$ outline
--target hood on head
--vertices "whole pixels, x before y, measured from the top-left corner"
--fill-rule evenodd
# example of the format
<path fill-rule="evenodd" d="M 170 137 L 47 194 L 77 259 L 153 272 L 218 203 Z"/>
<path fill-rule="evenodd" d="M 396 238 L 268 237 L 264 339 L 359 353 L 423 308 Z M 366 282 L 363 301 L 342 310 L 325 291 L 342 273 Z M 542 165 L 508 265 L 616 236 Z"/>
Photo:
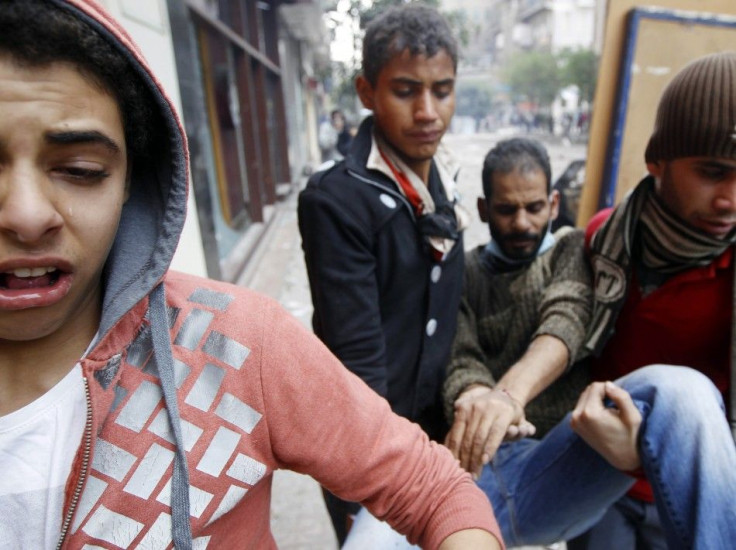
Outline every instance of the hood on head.
<path fill-rule="evenodd" d="M 134 163 L 131 168 L 130 181 L 130 195 L 123 209 L 119 228 L 106 264 L 103 277 L 104 291 L 103 308 L 98 337 L 102 337 L 124 313 L 149 294 L 166 273 L 175 251 L 185 221 L 188 180 L 188 151 L 184 130 L 173 105 L 137 47 L 124 29 L 95 0 L 50 0 L 55 4 L 67 10 L 94 28 L 126 58 L 150 92 L 156 116 L 151 117 L 151 124 L 158 124 L 148 162 Z"/>
<path fill-rule="evenodd" d="M 170 264 L 184 224 L 187 198 L 188 158 L 185 134 L 173 106 L 137 48 L 122 27 L 91 0 L 50 0 L 88 23 L 113 44 L 130 63 L 151 95 L 154 115 L 146 120 L 157 126 L 145 155 L 136 154 L 129 173 L 129 197 L 123 208 L 120 223 L 103 275 L 104 295 L 102 313 L 97 339 L 101 339 L 121 317 L 145 297 L 149 296 L 149 315 L 154 360 L 161 382 L 161 389 L 174 440 L 175 452 L 171 484 L 171 534 L 174 547 L 186 550 L 193 548 L 190 518 L 188 468 L 177 401 L 173 358 L 164 288 L 160 283 Z"/>

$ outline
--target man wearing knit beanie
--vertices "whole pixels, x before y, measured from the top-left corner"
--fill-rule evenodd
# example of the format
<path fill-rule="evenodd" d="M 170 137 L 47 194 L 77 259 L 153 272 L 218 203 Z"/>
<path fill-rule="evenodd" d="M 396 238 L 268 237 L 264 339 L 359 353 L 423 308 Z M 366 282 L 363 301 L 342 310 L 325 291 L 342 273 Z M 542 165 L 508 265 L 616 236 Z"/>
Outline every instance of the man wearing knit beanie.
<path fill-rule="evenodd" d="M 587 542 L 578 541 L 570 548 L 664 548 L 663 535 L 671 548 L 728 548 L 733 546 L 736 509 L 732 502 L 736 489 L 736 453 L 733 436 L 736 431 L 736 375 L 734 315 L 734 245 L 736 241 L 736 52 L 722 52 L 697 59 L 681 70 L 668 85 L 660 100 L 654 130 L 644 154 L 649 175 L 614 209 L 597 214 L 588 226 L 589 255 L 594 272 L 595 302 L 586 345 L 593 355 L 592 374 L 597 381 L 584 392 L 572 417 L 572 428 L 592 447 L 622 470 L 632 471 L 638 481 L 586 536 Z"/>

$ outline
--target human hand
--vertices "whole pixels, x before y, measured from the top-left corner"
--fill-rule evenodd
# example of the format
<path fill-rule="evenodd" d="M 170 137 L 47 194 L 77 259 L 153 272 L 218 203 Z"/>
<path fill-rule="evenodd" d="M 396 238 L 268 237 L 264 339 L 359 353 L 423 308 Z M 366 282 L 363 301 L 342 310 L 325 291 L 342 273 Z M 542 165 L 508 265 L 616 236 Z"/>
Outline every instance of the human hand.
<path fill-rule="evenodd" d="M 461 466 L 477 478 L 480 474 L 482 467 L 490 461 L 505 437 L 518 438 L 534 433 L 534 426 L 525 419 L 523 405 L 504 391 L 474 384 L 464 391 L 455 401 L 455 417 L 453 425 L 444 442 L 455 457 L 459 459 Z"/>
<path fill-rule="evenodd" d="M 525 418 L 518 424 L 513 424 L 509 425 L 504 441 L 516 441 L 528 437 L 532 437 L 536 432 L 536 427 Z"/>
<path fill-rule="evenodd" d="M 572 413 L 571 428 L 589 445 L 601 455 L 612 465 L 622 471 L 636 470 L 640 465 L 640 458 L 637 446 L 637 439 L 642 420 L 641 414 L 634 404 L 629 393 L 611 382 L 596 382 L 588 386 L 581 395 L 575 408 Z M 616 407 L 605 407 L 604 398 L 610 399 Z"/>

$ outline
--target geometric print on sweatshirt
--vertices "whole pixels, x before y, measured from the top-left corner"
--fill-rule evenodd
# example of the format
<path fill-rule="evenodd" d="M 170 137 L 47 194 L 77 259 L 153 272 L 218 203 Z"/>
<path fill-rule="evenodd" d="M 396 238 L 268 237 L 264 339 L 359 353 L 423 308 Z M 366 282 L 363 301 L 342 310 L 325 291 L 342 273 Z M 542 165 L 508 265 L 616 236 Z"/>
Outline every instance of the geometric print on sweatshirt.
<path fill-rule="evenodd" d="M 80 531 L 92 539 L 86 548 L 116 548 L 163 549 L 171 546 L 171 517 L 170 513 L 171 481 L 174 453 L 173 439 L 156 369 L 149 326 L 147 324 L 129 346 L 122 365 L 124 376 L 114 389 L 115 397 L 101 433 L 95 440 L 95 448 L 86 483 L 71 529 L 72 534 Z M 172 344 L 189 352 L 204 355 L 204 366 L 195 378 L 191 367 L 181 360 L 174 359 L 175 383 L 177 387 L 182 436 L 188 462 L 190 482 L 190 512 L 192 525 L 204 526 L 210 524 L 235 507 L 252 487 L 267 474 L 267 466 L 237 449 L 260 421 L 262 414 L 222 387 L 227 374 L 245 367 L 250 351 L 246 346 L 209 327 L 219 314 L 224 314 L 233 299 L 230 295 L 201 288 L 194 291 L 188 299 L 191 306 L 175 332 L 173 328 L 182 312 L 173 308 L 168 309 Z M 199 537 L 194 540 L 194 548 L 206 548 L 210 537 Z M 190 388 L 181 393 L 182 385 Z"/>

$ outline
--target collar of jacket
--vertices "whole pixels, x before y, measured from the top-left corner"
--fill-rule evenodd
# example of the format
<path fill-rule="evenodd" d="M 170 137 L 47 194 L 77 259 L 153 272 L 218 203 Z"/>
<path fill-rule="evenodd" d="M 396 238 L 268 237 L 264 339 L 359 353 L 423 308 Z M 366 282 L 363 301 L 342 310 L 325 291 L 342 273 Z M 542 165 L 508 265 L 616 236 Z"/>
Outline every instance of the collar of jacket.
<path fill-rule="evenodd" d="M 396 198 L 406 207 L 412 218 L 416 219 L 414 210 L 408 200 L 398 189 L 398 184 L 382 172 L 368 169 L 366 165 L 371 151 L 372 144 L 373 116 L 368 116 L 361 124 L 357 133 L 352 142 L 350 152 L 344 160 L 344 167 L 348 173 L 370 185 L 374 186 Z"/>
<path fill-rule="evenodd" d="M 366 168 L 367 162 L 370 155 L 372 144 L 372 135 L 374 124 L 374 120 L 372 116 L 368 116 L 362 122 L 355 137 L 352 142 L 349 155 L 345 159 L 345 163 L 348 170 L 362 175 L 369 178 L 372 172 Z M 460 169 L 460 165 L 446 147 L 441 142 L 435 155 L 432 162 L 436 163 L 441 160 L 442 165 L 444 169 L 452 179 L 456 180 Z"/>

